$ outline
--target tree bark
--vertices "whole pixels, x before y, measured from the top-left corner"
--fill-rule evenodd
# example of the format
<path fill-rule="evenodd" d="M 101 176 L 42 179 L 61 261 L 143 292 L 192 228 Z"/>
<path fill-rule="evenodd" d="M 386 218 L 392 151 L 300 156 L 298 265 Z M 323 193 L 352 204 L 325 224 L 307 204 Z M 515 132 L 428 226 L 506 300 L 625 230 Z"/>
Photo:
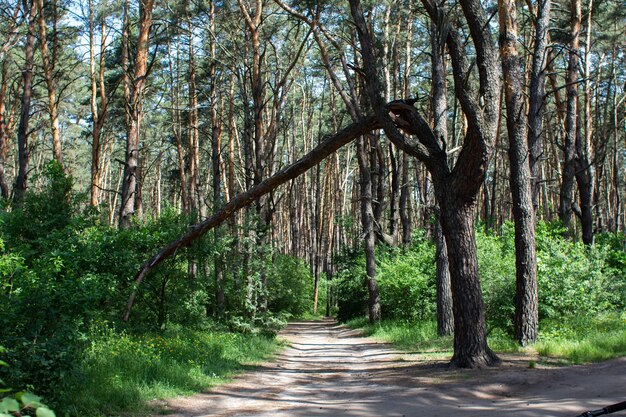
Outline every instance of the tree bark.
<path fill-rule="evenodd" d="M 569 236 L 569 231 L 571 224 L 571 218 L 573 207 L 573 188 L 576 171 L 576 137 L 579 133 L 578 122 L 578 83 L 579 41 L 581 26 L 581 4 L 580 0 L 571 0 L 570 5 L 570 34 L 571 38 L 569 48 L 568 69 L 567 67 L 566 82 L 567 100 L 565 121 L 564 159 L 560 197 L 559 216 Z"/>
<path fill-rule="evenodd" d="M 515 0 L 498 0 L 498 10 L 500 34 L 499 39 L 507 118 L 507 126 L 509 142 L 510 183 L 513 205 L 513 213 L 515 228 L 516 284 L 515 337 L 522 346 L 535 343 L 538 331 L 538 303 L 535 246 L 535 224 L 531 190 L 531 179 L 527 138 L 527 118 L 524 108 L 522 64 L 517 50 L 517 17 Z"/>
<path fill-rule="evenodd" d="M 435 230 L 434 234 L 436 249 L 436 271 L 437 269 L 436 285 L 437 325 L 439 335 L 451 335 L 454 331 L 454 317 L 449 266 L 447 248 L 441 225 L 439 209 L 435 221 Z"/>
<path fill-rule="evenodd" d="M 24 65 L 22 73 L 22 89 L 20 120 L 17 133 L 18 147 L 18 173 L 14 187 L 14 196 L 15 202 L 19 205 L 23 200 L 27 188 L 30 156 L 30 151 L 28 142 L 32 92 L 33 67 L 35 35 L 37 18 L 37 0 L 31 0 L 29 5 L 28 0 L 23 0 L 24 13 L 28 15 L 28 21 L 29 21 L 24 54 Z"/>
<path fill-rule="evenodd" d="M 433 131 L 440 143 L 445 143 L 448 135 L 447 122 L 447 96 L 446 65 L 444 57 L 445 41 L 441 32 L 443 22 L 431 23 L 431 61 L 432 71 L 431 90 L 431 102 L 433 122 Z M 443 335 L 449 335 L 453 333 L 454 324 L 453 309 L 447 246 L 441 229 L 439 209 L 436 209 L 435 227 L 436 261 L 436 290 L 438 334 Z"/>
<path fill-rule="evenodd" d="M 477 367 L 497 364 L 499 360 L 487 345 L 484 308 L 478 276 L 474 229 L 475 200 L 483 180 L 488 160 L 492 150 L 499 110 L 500 87 L 497 66 L 497 52 L 494 47 L 483 7 L 478 0 L 470 0 L 461 3 L 475 49 L 479 79 L 479 94 L 483 103 L 480 107 L 473 97 L 466 82 L 468 66 L 460 35 L 454 28 L 448 25 L 443 11 L 427 0 L 423 2 L 433 22 L 446 25 L 446 42 L 451 55 L 456 94 L 467 120 L 468 126 L 463 146 L 453 170 L 448 169 L 447 155 L 440 140 L 413 106 L 403 101 L 384 104 L 382 98 L 370 34 L 364 19 L 359 0 L 350 0 L 351 11 L 358 33 L 370 101 L 388 138 L 402 149 L 423 161 L 432 176 L 436 195 L 440 204 L 442 216 L 442 227 L 448 249 L 454 308 L 454 354 L 450 366 L 467 367 Z M 417 135 L 419 142 L 408 141 L 395 126 L 401 127 L 406 133 Z"/>
<path fill-rule="evenodd" d="M 143 115 L 143 94 L 148 70 L 147 65 L 150 29 L 152 24 L 152 15 L 154 0 L 140 1 L 139 35 L 137 41 L 134 69 L 134 74 L 131 85 L 129 101 L 127 105 L 129 114 L 129 123 L 125 158 L 124 175 L 122 185 L 122 191 L 119 224 L 120 228 L 128 228 L 131 223 L 131 219 L 135 211 L 137 193 L 139 188 L 137 173 L 139 161 L 139 148 L 141 128 L 141 122 Z"/>
<path fill-rule="evenodd" d="M 537 12 L 535 28 L 534 45 L 530 78 L 529 97 L 528 126 L 528 142 L 531 174 L 532 178 L 532 193 L 533 207 L 536 214 L 538 210 L 539 184 L 539 172 L 543 138 L 542 127 L 543 123 L 546 68 L 548 37 L 548 32 L 550 21 L 551 0 L 538 0 L 537 5 Z"/>
<path fill-rule="evenodd" d="M 592 131 L 590 72 L 591 59 L 590 55 L 591 47 L 592 12 L 593 4 L 593 0 L 590 0 L 588 6 L 589 7 L 587 19 L 584 72 L 584 94 L 585 102 L 584 113 L 585 129 L 583 135 L 580 122 L 577 123 L 576 146 L 576 181 L 578 186 L 578 190 L 580 205 L 580 216 L 582 232 L 582 240 L 585 245 L 589 245 L 593 244 L 593 186 L 594 170 L 590 155 L 591 151 Z"/>
<path fill-rule="evenodd" d="M 63 158 L 61 146 L 58 110 L 58 102 L 57 102 L 54 70 L 56 63 L 54 59 L 56 54 L 53 53 L 51 58 L 49 51 L 47 36 L 47 24 L 45 19 L 44 0 L 35 0 L 38 2 L 39 16 L 38 20 L 39 26 L 39 38 L 40 50 L 42 59 L 44 76 L 46 84 L 48 96 L 48 109 L 52 136 L 53 154 L 53 158 L 63 166 Z M 53 5 L 56 9 L 56 4 Z M 56 12 L 54 17 L 56 19 Z"/>

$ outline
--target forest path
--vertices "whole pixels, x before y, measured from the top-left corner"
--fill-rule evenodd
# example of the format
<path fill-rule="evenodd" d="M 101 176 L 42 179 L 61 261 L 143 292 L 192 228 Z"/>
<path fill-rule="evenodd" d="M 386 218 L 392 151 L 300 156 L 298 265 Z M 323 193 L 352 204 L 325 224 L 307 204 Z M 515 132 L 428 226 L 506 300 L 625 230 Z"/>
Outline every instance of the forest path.
<path fill-rule="evenodd" d="M 506 356 L 501 367 L 478 370 L 447 370 L 445 361 L 424 360 L 420 352 L 399 352 L 376 340 L 365 337 L 330 320 L 291 323 L 280 335 L 289 341 L 289 346 L 273 361 L 235 378 L 232 382 L 190 397 L 170 399 L 162 413 L 174 417 L 205 416 L 472 416 L 574 417 L 589 409 L 597 409 L 626 399 L 626 358 L 590 365 L 567 367 L 528 367 L 530 357 Z"/>

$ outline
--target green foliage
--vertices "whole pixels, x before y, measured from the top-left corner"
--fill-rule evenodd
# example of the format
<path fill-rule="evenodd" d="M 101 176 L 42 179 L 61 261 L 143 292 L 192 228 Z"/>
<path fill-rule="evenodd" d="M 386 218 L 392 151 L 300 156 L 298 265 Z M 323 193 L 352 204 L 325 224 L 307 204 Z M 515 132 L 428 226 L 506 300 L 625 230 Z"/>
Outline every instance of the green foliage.
<path fill-rule="evenodd" d="M 431 319 L 436 311 L 436 305 L 435 278 L 436 274 L 435 261 L 435 248 L 432 243 L 423 238 L 414 237 L 412 246 L 405 250 L 389 250 L 379 255 L 377 277 L 380 296 L 381 310 L 383 317 L 388 318 L 413 321 Z"/>
<path fill-rule="evenodd" d="M 381 311 L 384 318 L 407 320 L 416 320 L 432 318 L 435 312 L 435 246 L 422 236 L 415 236 L 412 246 L 406 249 L 394 248 L 377 248 L 376 260 L 377 264 L 377 280 L 380 297 Z M 337 296 L 339 309 L 338 316 L 339 321 L 345 321 L 362 316 L 365 312 L 368 294 L 365 283 L 366 279 L 364 255 L 356 251 L 349 251 L 337 258 L 338 272 L 333 283 Z"/>
<path fill-rule="evenodd" d="M 268 310 L 276 312 L 287 312 L 294 316 L 300 316 L 306 312 L 312 310 L 314 285 L 314 280 L 307 265 L 303 261 L 287 255 L 275 254 L 272 264 L 268 265 L 267 278 Z"/>
<path fill-rule="evenodd" d="M 565 362 L 577 364 L 600 361 L 626 355 L 626 315 L 614 313 L 605 313 L 592 317 L 588 316 L 572 317 L 566 321 L 560 320 L 543 320 L 539 340 L 535 347 L 541 355 L 559 358 Z"/>
<path fill-rule="evenodd" d="M 587 316 L 594 316 L 601 312 L 622 310 L 626 302 L 626 270 L 619 261 L 625 254 L 623 244 L 620 248 L 619 238 L 600 236 L 596 244 L 588 248 L 581 243 L 568 241 L 562 237 L 563 230 L 559 223 L 548 224 L 540 223 L 537 228 L 536 236 L 537 248 L 537 269 L 540 320 Z M 491 236 L 478 232 L 477 239 L 479 270 L 485 303 L 487 320 L 491 328 L 500 328 L 512 334 L 512 322 L 514 313 L 515 275 L 514 232 L 512 224 L 505 224 L 500 236 Z"/>
<path fill-rule="evenodd" d="M 338 307 L 337 317 L 339 321 L 347 321 L 354 318 L 363 316 L 366 312 L 367 298 L 365 260 L 363 253 L 356 250 L 352 251 L 348 250 L 336 258 L 337 272 L 333 281 L 333 285 L 336 294 Z"/>
<path fill-rule="evenodd" d="M 0 379 L 0 417 L 12 417 L 24 415 L 24 413 L 30 413 L 34 410 L 37 417 L 55 417 L 55 413 L 46 405 L 42 402 L 42 398 L 29 392 L 20 391 L 12 394 L 12 389 L 7 387 L 2 379 Z M 4 361 L 0 359 L 0 367 L 8 368 L 9 365 Z M 0 345 L 0 354 L 6 353 L 6 349 Z"/>
<path fill-rule="evenodd" d="M 13 386 L 26 387 L 45 396 L 60 413 L 87 415 L 137 408 L 147 399 L 197 390 L 242 368 L 242 363 L 257 360 L 279 346 L 273 337 L 285 324 L 288 318 L 308 311 L 312 304 L 312 279 L 304 263 L 283 255 L 273 255 L 268 248 L 261 248 L 252 240 L 246 243 L 250 255 L 247 267 L 236 264 L 240 258 L 232 253 L 233 239 L 225 235 L 204 237 L 155 268 L 138 291 L 130 324 L 118 322 L 133 285 L 132 276 L 149 255 L 176 238 L 187 229 L 191 219 L 166 208 L 160 218 L 137 224 L 126 230 L 118 230 L 101 223 L 93 210 L 81 214 L 75 209 L 77 200 L 72 193 L 72 182 L 56 164 L 49 164 L 41 181 L 43 189 L 27 192 L 22 205 L 0 215 L 0 344 L 7 346 L 7 361 L 12 364 L 10 372 L 0 366 L 0 377 Z M 246 306 L 246 293 L 242 278 L 246 271 L 262 271 L 267 271 L 269 311 L 262 313 Z M 217 328 L 209 314 L 215 310 L 213 260 L 217 255 L 226 259 L 225 290 L 227 297 L 227 319 Z M 257 277 L 256 297 L 260 300 L 263 294 Z"/>
<path fill-rule="evenodd" d="M 485 313 L 490 332 L 495 328 L 500 328 L 511 334 L 513 330 L 512 323 L 514 312 L 515 282 L 515 259 L 514 248 L 508 234 L 505 238 L 477 232 L 477 250 L 479 270 L 485 306 Z"/>
<path fill-rule="evenodd" d="M 243 370 L 249 365 L 262 360 L 276 351 L 282 345 L 275 338 L 262 335 L 233 333 L 217 328 L 199 331 L 176 326 L 161 333 L 148 333 L 136 335 L 117 329 L 109 323 L 98 323 L 93 326 L 89 334 L 90 342 L 81 357 L 82 377 L 75 380 L 70 390 L 65 408 L 71 415 L 94 416 L 110 415 L 124 411 L 140 410 L 151 400 L 196 392 L 224 381 L 236 372 Z"/>

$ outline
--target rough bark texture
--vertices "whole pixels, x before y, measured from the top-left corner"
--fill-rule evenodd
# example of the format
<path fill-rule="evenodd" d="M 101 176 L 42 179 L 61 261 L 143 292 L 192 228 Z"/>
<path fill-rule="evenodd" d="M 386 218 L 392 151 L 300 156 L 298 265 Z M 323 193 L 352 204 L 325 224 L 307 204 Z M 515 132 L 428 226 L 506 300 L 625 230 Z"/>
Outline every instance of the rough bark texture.
<path fill-rule="evenodd" d="M 431 23 L 431 63 L 432 67 L 431 96 L 431 102 L 433 122 L 433 131 L 438 141 L 442 144 L 446 142 L 448 134 L 447 129 L 447 95 L 446 68 L 444 56 L 445 46 L 441 31 L 443 27 L 441 22 Z M 441 227 L 439 208 L 435 221 L 436 267 L 436 290 L 438 334 L 443 335 L 453 334 L 454 328 L 453 306 L 447 248 Z"/>
<path fill-rule="evenodd" d="M 366 150 L 366 138 L 362 137 L 358 139 L 357 148 L 357 155 L 359 163 L 360 185 L 361 190 L 360 192 L 361 202 L 360 206 L 361 212 L 361 221 L 363 229 L 365 247 L 366 267 L 368 295 L 368 312 L 370 323 L 374 323 L 380 320 L 380 309 L 379 296 L 376 279 L 375 249 L 376 237 L 374 227 L 374 213 L 372 205 L 372 187 L 371 174 L 368 162 L 368 154 Z"/>
<path fill-rule="evenodd" d="M 61 146 L 58 110 L 58 104 L 56 96 L 55 76 L 54 71 L 56 63 L 54 60 L 55 54 L 50 55 L 48 46 L 47 31 L 47 24 L 45 19 L 44 6 L 43 0 L 36 0 L 38 3 L 39 15 L 38 19 L 39 27 L 39 42 L 44 74 L 44 78 L 46 83 L 48 99 L 48 108 L 52 138 L 53 158 L 63 166 L 63 158 Z"/>
<path fill-rule="evenodd" d="M 515 2 L 510 0 L 499 0 L 498 4 L 500 35 L 499 40 L 507 117 L 506 121 L 509 141 L 510 183 L 513 205 L 513 214 L 515 227 L 516 269 L 516 294 L 515 333 L 517 341 L 523 346 L 536 342 L 538 328 L 538 303 L 535 246 L 534 212 L 532 202 L 530 167 L 528 159 L 529 153 L 527 143 L 526 127 L 527 119 L 524 107 L 522 67 L 517 49 L 517 15 Z"/>
<path fill-rule="evenodd" d="M 591 110 L 591 102 L 590 69 L 591 59 L 590 55 L 591 41 L 593 0 L 589 0 L 588 7 L 586 31 L 584 73 L 584 89 L 585 107 L 584 105 L 585 124 L 584 135 L 580 132 L 581 128 L 580 121 L 577 127 L 578 132 L 576 136 L 576 180 L 578 188 L 580 205 L 580 216 L 582 232 L 582 240 L 585 245 L 589 245 L 593 244 L 593 199 L 594 163 L 591 162 L 591 147 L 593 128 Z"/>
<path fill-rule="evenodd" d="M 412 105 L 402 102 L 383 103 L 371 38 L 363 16 L 359 0 L 350 0 L 351 11 L 358 33 L 370 101 L 388 138 L 400 148 L 423 161 L 432 175 L 436 195 L 441 207 L 443 232 L 448 246 L 455 323 L 454 342 L 454 353 L 451 366 L 466 367 L 476 367 L 493 365 L 499 362 L 497 357 L 487 346 L 484 308 L 478 275 L 474 231 L 475 200 L 482 183 L 493 145 L 499 111 L 500 84 L 497 68 L 497 52 L 492 42 L 484 10 L 478 0 L 465 1 L 461 4 L 475 48 L 480 87 L 478 92 L 484 104 L 480 107 L 467 85 L 467 61 L 460 34 L 447 24 L 444 12 L 428 1 L 423 2 L 432 20 L 445 25 L 446 41 L 450 53 L 455 82 L 455 91 L 467 120 L 468 126 L 463 146 L 453 170 L 449 171 L 445 150 L 433 131 Z M 418 143 L 411 142 L 402 135 L 396 126 L 400 127 L 404 132 L 418 136 Z"/>

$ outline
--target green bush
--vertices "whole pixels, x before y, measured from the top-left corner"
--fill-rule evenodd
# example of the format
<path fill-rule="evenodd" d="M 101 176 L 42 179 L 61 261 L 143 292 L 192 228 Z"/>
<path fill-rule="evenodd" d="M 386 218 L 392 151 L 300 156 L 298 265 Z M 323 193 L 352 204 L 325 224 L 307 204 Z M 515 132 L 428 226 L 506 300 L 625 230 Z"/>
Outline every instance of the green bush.
<path fill-rule="evenodd" d="M 312 310 L 313 302 L 314 280 L 307 265 L 303 261 L 288 255 L 277 254 L 273 258 L 273 262 L 268 266 L 267 275 L 267 284 L 268 310 L 275 312 L 287 312 L 294 316 L 300 316 Z"/>
<path fill-rule="evenodd" d="M 410 248 L 404 250 L 400 249 L 386 251 L 379 256 L 377 276 L 378 286 L 380 295 L 381 311 L 384 318 L 416 321 L 430 319 L 434 317 L 436 310 L 436 301 L 435 278 L 436 274 L 435 259 L 435 248 L 433 244 L 422 238 L 415 237 Z"/>

